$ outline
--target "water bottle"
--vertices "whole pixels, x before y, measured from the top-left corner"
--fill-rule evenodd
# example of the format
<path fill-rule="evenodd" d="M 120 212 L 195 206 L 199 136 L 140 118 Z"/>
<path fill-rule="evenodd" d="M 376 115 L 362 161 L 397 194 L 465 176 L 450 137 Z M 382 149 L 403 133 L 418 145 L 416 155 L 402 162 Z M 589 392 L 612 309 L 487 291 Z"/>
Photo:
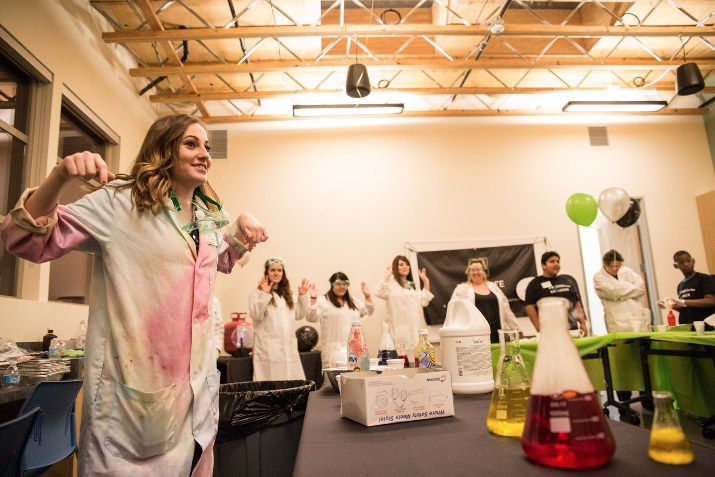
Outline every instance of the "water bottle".
<path fill-rule="evenodd" d="M 86 333 L 87 327 L 84 319 L 82 319 L 78 327 L 76 334 L 75 345 L 75 349 L 85 349 Z"/>
<path fill-rule="evenodd" d="M 11 361 L 8 367 L 4 372 L 2 378 L 2 385 L 5 387 L 9 387 L 16 386 L 20 384 L 20 374 L 17 365 L 15 361 Z"/>

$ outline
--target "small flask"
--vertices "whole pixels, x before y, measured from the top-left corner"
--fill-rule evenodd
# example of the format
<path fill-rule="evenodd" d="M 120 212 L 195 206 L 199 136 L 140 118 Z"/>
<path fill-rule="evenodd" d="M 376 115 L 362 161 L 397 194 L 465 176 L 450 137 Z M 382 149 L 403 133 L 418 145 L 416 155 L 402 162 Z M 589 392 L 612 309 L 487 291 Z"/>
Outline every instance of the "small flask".
<path fill-rule="evenodd" d="M 53 338 L 58 338 L 56 337 L 58 336 L 53 333 L 53 329 L 48 329 L 48 333 L 43 336 L 43 351 L 49 351 L 50 345 Z"/>
<path fill-rule="evenodd" d="M 688 441 L 679 423 L 678 417 L 673 406 L 670 391 L 653 391 L 654 411 L 648 451 L 649 457 L 653 460 L 661 463 L 675 465 L 683 465 L 691 463 L 694 457 Z"/>
<path fill-rule="evenodd" d="M 530 380 L 520 352 L 517 330 L 504 330 L 498 329 L 500 349 L 500 356 L 495 380 L 495 384 L 487 419 L 487 427 L 494 434 L 511 437 L 522 437 L 528 405 L 530 389 Z"/>
<path fill-rule="evenodd" d="M 363 332 L 361 323 L 359 318 L 356 318 L 352 323 L 351 329 L 349 334 L 347 352 L 348 369 L 352 371 L 369 371 L 369 356 L 367 344 Z"/>
<path fill-rule="evenodd" d="M 83 318 L 77 328 L 75 344 L 75 349 L 85 349 L 86 332 L 87 328 L 86 329 L 86 324 Z"/>
<path fill-rule="evenodd" d="M 2 375 L 2 383 L 3 387 L 9 387 L 18 386 L 20 383 L 20 374 L 17 365 L 15 361 L 10 361 L 9 365 Z"/>
<path fill-rule="evenodd" d="M 415 367 L 429 369 L 434 367 L 436 363 L 435 352 L 433 345 L 432 346 L 428 339 L 428 329 L 418 329 L 419 341 L 415 349 Z"/>
<path fill-rule="evenodd" d="M 537 302 L 540 325 L 540 336 L 532 379 L 529 403 L 522 439 L 522 448 L 529 459 L 547 466 L 576 469 L 600 466 L 610 461 L 615 452 L 615 442 L 577 349 L 569 334 L 567 312 L 569 304 L 567 299 L 559 297 L 546 297 Z"/>
<path fill-rule="evenodd" d="M 383 323 L 382 327 L 383 330 L 377 356 L 379 360 L 378 365 L 387 365 L 387 359 L 397 359 L 398 355 L 392 336 L 390 332 L 389 323 Z"/>

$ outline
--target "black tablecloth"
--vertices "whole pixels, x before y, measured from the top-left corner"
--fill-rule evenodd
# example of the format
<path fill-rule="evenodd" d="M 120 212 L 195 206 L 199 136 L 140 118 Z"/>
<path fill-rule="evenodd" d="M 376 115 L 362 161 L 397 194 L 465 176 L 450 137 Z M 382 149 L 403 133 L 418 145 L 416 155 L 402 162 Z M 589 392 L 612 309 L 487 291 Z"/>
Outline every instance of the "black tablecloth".
<path fill-rule="evenodd" d="M 598 468 L 573 471 L 545 467 L 534 463 L 525 456 L 519 439 L 498 437 L 489 433 L 486 426 L 486 418 L 491 394 L 467 395 L 454 395 L 455 416 L 428 420 L 368 427 L 347 419 L 340 417 L 340 397 L 329 386 L 310 394 L 294 471 L 294 477 L 309 476 L 397 475 L 402 476 L 483 476 L 596 475 L 621 476 L 688 476 L 711 475 L 715 464 L 715 449 L 691 442 L 696 461 L 686 466 L 673 466 L 656 463 L 648 457 L 649 430 L 609 420 L 617 445 L 616 453 L 610 463 Z"/>
<path fill-rule="evenodd" d="M 217 362 L 217 367 L 221 374 L 221 383 L 228 383 L 252 381 L 253 377 L 253 372 L 252 357 L 244 357 L 238 358 L 227 356 L 220 356 Z M 299 352 L 306 379 L 314 381 L 318 390 L 321 386 L 323 381 L 321 355 L 319 351 Z"/>

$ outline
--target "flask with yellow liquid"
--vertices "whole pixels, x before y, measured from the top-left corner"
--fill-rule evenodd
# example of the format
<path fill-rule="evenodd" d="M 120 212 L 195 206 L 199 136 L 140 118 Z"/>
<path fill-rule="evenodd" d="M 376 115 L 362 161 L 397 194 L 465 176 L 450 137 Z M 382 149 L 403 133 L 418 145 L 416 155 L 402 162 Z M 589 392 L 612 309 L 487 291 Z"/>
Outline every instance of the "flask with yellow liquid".
<path fill-rule="evenodd" d="M 521 437 L 523 430 L 528 406 L 530 391 L 530 379 L 520 353 L 517 330 L 503 330 L 498 330 L 500 349 L 500 359 L 497 370 L 492 398 L 487 417 L 487 427 L 494 434 L 511 437 Z"/>
<path fill-rule="evenodd" d="M 654 415 L 649 444 L 649 457 L 655 461 L 666 464 L 677 465 L 683 465 L 691 463 L 694 457 L 688 441 L 681 427 L 671 399 L 671 393 L 667 391 L 653 391 L 654 409 Z"/>

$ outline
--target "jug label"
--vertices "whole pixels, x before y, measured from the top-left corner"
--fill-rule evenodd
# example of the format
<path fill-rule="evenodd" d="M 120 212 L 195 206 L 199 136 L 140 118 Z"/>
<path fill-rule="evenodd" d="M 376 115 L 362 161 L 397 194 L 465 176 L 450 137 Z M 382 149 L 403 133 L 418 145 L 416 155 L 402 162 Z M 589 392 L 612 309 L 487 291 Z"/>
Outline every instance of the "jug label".
<path fill-rule="evenodd" d="M 458 376 L 479 376 L 492 375 L 491 346 L 485 343 L 476 342 L 469 346 L 457 346 L 456 350 L 457 372 Z"/>

